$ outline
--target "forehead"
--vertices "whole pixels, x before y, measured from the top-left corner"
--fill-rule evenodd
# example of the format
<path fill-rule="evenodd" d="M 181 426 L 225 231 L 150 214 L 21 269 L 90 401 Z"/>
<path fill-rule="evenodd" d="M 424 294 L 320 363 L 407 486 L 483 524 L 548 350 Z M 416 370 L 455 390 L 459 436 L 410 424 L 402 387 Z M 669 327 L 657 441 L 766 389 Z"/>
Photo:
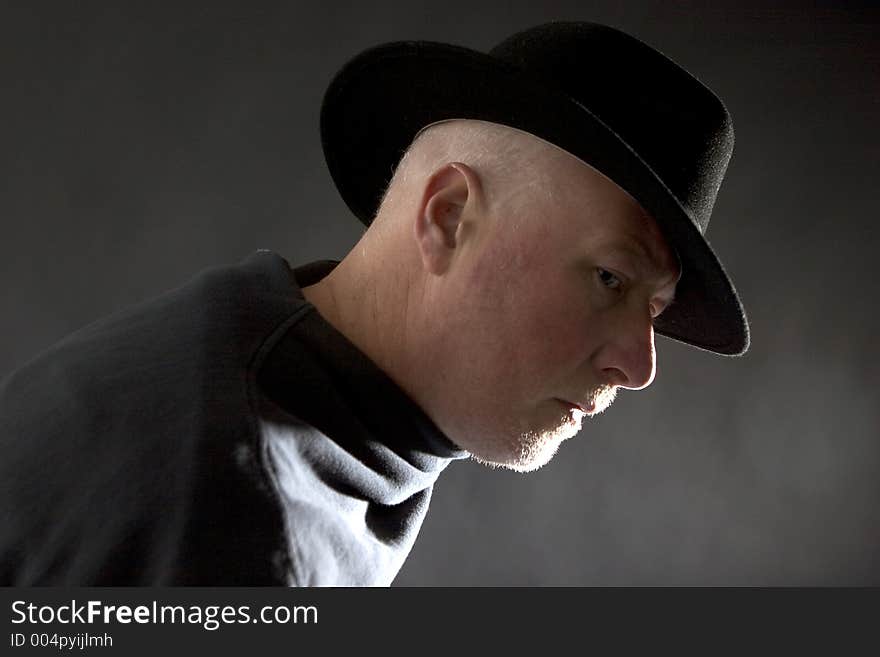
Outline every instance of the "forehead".
<path fill-rule="evenodd" d="M 559 147 L 534 137 L 546 145 L 536 156 L 536 168 L 542 168 L 542 177 L 547 184 L 537 194 L 539 202 L 548 203 L 553 213 L 553 230 L 577 249 L 593 251 L 617 251 L 639 261 L 653 277 L 665 281 L 678 278 L 680 271 L 678 258 L 668 243 L 655 219 L 627 192 L 598 170 Z"/>

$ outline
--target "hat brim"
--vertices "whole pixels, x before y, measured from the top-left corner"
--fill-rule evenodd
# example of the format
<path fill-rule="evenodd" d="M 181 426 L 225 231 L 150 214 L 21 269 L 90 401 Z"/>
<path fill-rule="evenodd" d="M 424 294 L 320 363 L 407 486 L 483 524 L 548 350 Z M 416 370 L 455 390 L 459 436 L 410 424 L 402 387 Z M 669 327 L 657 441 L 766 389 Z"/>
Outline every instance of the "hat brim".
<path fill-rule="evenodd" d="M 345 203 L 364 224 L 370 225 L 397 164 L 419 130 L 429 124 L 446 119 L 477 119 L 507 125 L 530 133 L 555 144 L 602 172 L 639 202 L 656 221 L 681 262 L 682 276 L 677 286 L 675 302 L 653 323 L 656 333 L 721 355 L 742 355 L 749 347 L 749 330 L 744 310 L 732 283 L 716 255 L 685 208 L 644 160 L 619 136 L 591 112 L 565 94 L 505 62 L 481 52 L 443 43 L 409 41 L 386 44 L 365 51 L 340 70 L 326 92 L 321 112 L 321 138 L 329 171 Z"/>

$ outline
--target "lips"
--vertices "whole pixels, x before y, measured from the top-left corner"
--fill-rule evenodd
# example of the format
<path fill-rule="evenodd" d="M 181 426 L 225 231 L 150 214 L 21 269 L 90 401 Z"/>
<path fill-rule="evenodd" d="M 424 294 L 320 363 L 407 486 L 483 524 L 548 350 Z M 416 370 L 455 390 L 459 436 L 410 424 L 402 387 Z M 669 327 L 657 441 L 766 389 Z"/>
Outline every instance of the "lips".
<path fill-rule="evenodd" d="M 591 400 L 587 401 L 583 404 L 575 403 L 567 400 L 556 398 L 570 410 L 574 410 L 579 411 L 585 414 L 591 414 L 595 409 L 595 403 Z"/>

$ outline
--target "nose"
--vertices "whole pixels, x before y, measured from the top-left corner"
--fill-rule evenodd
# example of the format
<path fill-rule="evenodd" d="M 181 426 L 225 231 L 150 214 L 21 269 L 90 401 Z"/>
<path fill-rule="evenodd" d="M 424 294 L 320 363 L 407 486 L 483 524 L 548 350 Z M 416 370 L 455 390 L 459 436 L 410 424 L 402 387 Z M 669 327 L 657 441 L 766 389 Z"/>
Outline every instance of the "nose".
<path fill-rule="evenodd" d="M 647 322 L 643 319 L 636 323 L 632 323 L 625 329 L 616 331 L 596 355 L 595 366 L 600 370 L 603 377 L 610 384 L 633 390 L 643 389 L 650 385 L 656 374 L 656 358 L 653 325 L 649 317 Z"/>

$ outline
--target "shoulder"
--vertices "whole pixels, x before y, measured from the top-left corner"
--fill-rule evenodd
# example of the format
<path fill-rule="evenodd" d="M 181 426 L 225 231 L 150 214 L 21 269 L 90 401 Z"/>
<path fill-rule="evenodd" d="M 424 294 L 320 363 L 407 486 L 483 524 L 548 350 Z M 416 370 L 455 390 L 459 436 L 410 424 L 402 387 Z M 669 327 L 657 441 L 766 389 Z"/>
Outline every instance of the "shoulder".
<path fill-rule="evenodd" d="M 68 414 L 68 420 L 77 413 L 106 413 L 111 403 L 134 405 L 140 396 L 196 393 L 208 369 L 213 376 L 236 377 L 270 333 L 303 303 L 292 292 L 292 273 L 285 259 L 269 251 L 258 251 L 238 264 L 207 268 L 180 286 L 94 322 L 60 340 L 0 381 L 0 430 L 6 432 L 31 416 L 45 428 L 47 409 Z"/>
<path fill-rule="evenodd" d="M 140 363 L 149 369 L 178 368 L 196 355 L 220 349 L 221 354 L 229 355 L 228 347 L 233 343 L 245 347 L 273 328 L 274 323 L 296 310 L 299 301 L 291 296 L 292 272 L 286 260 L 273 252 L 262 250 L 235 264 L 211 267 L 203 270 L 181 285 L 95 321 L 67 336 L 31 360 L 4 381 L 2 389 L 22 385 L 30 377 L 44 377 L 57 381 L 71 377 L 81 380 L 110 381 L 116 368 Z"/>
<path fill-rule="evenodd" d="M 63 573 L 39 575 L 50 581 L 94 582 L 102 572 L 114 582 L 165 578 L 198 581 L 259 581 L 267 578 L 268 559 L 254 561 L 242 555 L 275 551 L 277 511 L 258 483 L 261 477 L 248 399 L 249 365 L 263 342 L 302 304 L 292 290 L 290 268 L 282 257 L 263 250 L 235 265 L 207 268 L 177 288 L 88 325 L 48 349 L 0 383 L 0 448 L 6 456 L 0 474 L 7 483 L 7 494 L 0 503 L 0 513 L 10 520 L 0 539 L 0 563 L 14 541 L 32 562 L 59 560 L 62 549 L 88 535 L 94 549 L 66 563 Z M 136 530 L 148 537 L 131 544 L 150 553 L 153 566 L 133 557 L 125 562 L 142 563 L 142 575 L 108 571 L 111 556 Z M 146 546 L 154 541 L 184 553 L 173 556 Z M 248 468 L 241 464 L 243 449 L 250 454 Z M 54 526 L 60 540 L 45 539 Z"/>

